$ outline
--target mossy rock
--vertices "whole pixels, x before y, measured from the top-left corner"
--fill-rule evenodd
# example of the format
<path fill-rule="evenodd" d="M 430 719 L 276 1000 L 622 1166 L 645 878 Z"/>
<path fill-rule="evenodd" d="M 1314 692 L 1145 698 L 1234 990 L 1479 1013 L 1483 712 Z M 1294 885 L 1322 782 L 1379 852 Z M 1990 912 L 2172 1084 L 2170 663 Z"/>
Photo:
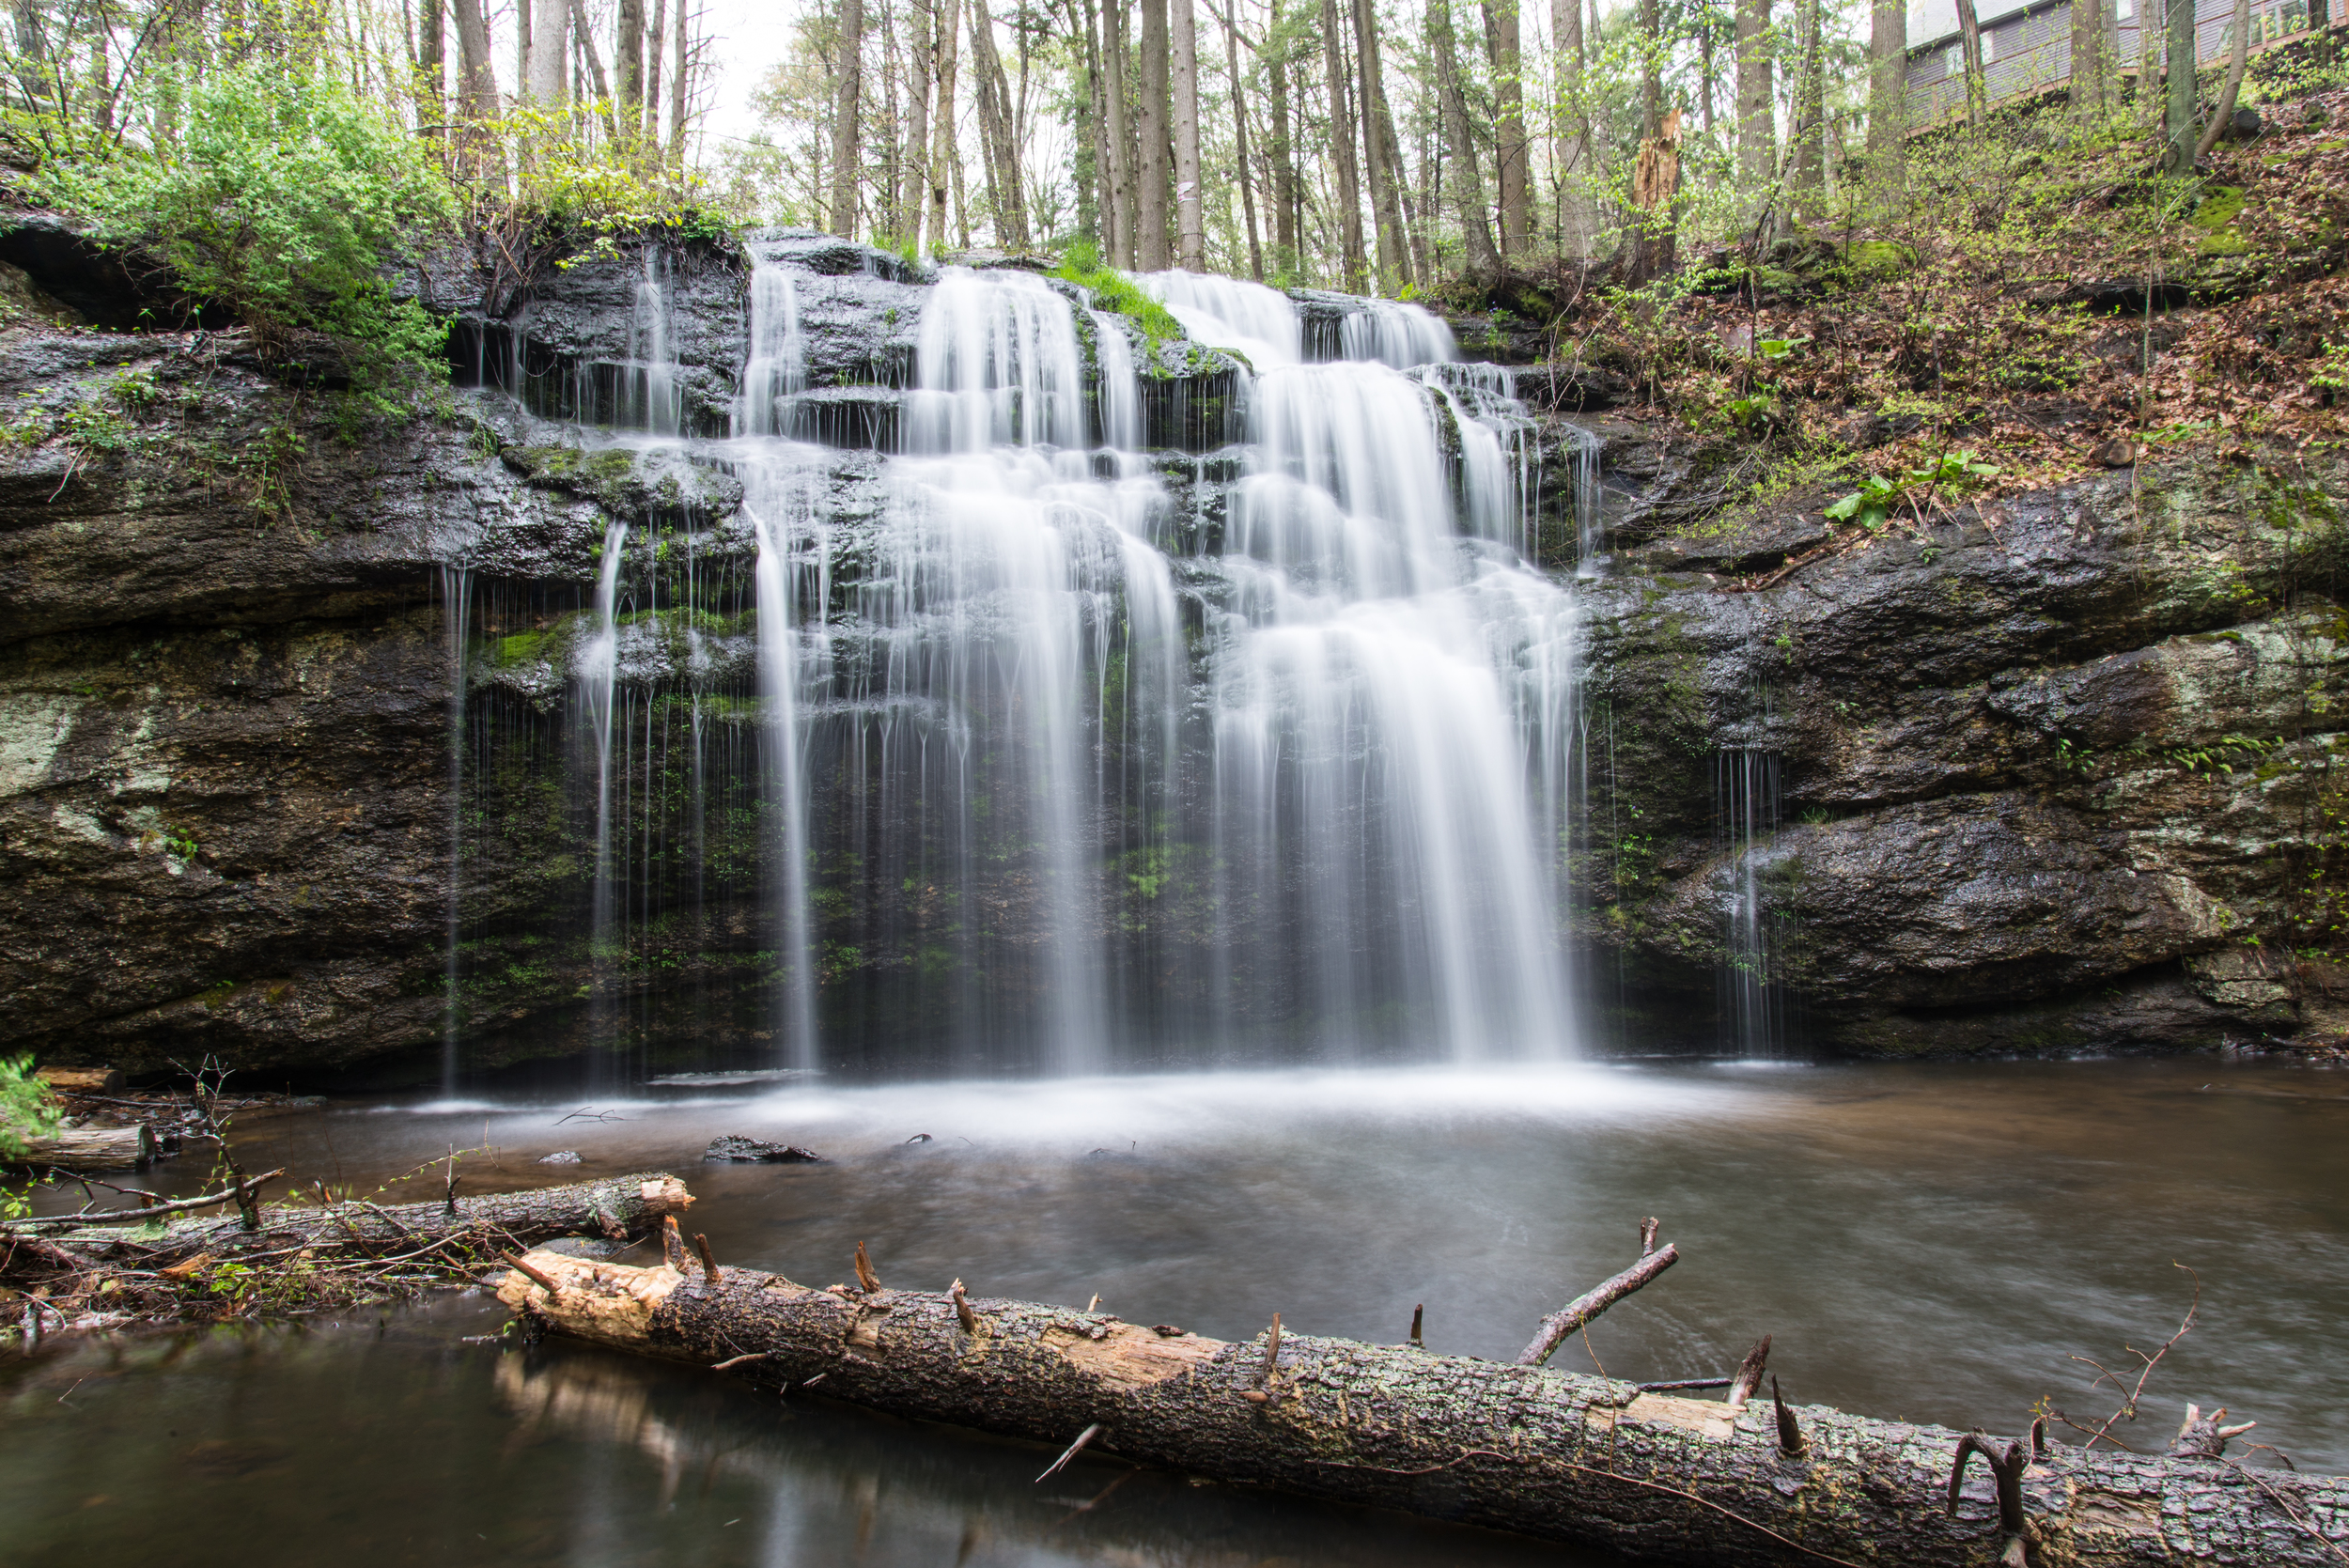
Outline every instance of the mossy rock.
<path fill-rule="evenodd" d="M 1889 282 L 1906 274 L 1919 265 L 1918 254 L 1909 246 L 1884 241 L 1861 241 L 1850 246 L 1848 264 L 1855 277 L 1862 281 L 1874 283 Z"/>

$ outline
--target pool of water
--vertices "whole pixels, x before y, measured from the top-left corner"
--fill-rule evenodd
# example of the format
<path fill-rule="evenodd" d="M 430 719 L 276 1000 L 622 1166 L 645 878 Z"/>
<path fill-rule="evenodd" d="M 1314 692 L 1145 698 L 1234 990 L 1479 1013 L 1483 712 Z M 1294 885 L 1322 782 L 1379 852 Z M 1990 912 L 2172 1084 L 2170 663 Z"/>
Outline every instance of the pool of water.
<path fill-rule="evenodd" d="M 2161 1364 L 2130 1446 L 2160 1447 L 2187 1401 L 2225 1405 L 2307 1469 L 2349 1467 L 2349 1078 L 2263 1064 L 2109 1063 L 1842 1067 L 1618 1066 L 1521 1071 L 1234 1073 L 1049 1082 L 671 1091 L 549 1103 L 372 1103 L 250 1124 L 238 1138 L 247 1170 L 278 1165 L 362 1193 L 454 1144 L 473 1190 L 655 1168 L 683 1174 L 718 1258 L 819 1284 L 847 1280 L 861 1239 L 886 1284 L 1068 1302 L 1237 1340 L 1266 1326 L 1395 1343 L 1423 1303 L 1431 1349 L 1513 1358 L 1544 1313 L 1635 1257 L 1639 1219 L 1655 1214 L 1684 1261 L 1560 1352 L 1556 1364 L 1642 1380 L 1724 1374 L 1763 1332 L 1789 1398 L 1885 1416 L 2016 1432 L 2037 1405 L 2100 1417 L 2113 1406 L 2079 1356 L 2117 1368 L 2171 1335 L 2201 1279 L 2198 1322 Z M 1154 1562 L 1559 1561 L 1557 1554 L 1479 1535 L 1143 1474 L 1081 1509 L 1126 1472 L 1106 1456 L 1036 1487 L 1037 1452 L 801 1400 L 786 1407 L 707 1374 L 553 1343 L 527 1353 L 463 1344 L 499 1314 L 478 1295 L 347 1321 L 63 1343 L 0 1371 L 0 1507 L 24 1542 L 144 1550 L 211 1527 L 238 1530 L 241 1561 L 313 1561 L 319 1532 L 376 1542 L 370 1560 Z M 824 1165 L 703 1166 L 707 1141 L 731 1131 L 814 1146 Z M 264 1510 L 283 1545 L 241 1539 Z M 186 1188 L 203 1178 L 200 1157 L 164 1178 Z M 536 1163 L 568 1148 L 583 1165 Z"/>

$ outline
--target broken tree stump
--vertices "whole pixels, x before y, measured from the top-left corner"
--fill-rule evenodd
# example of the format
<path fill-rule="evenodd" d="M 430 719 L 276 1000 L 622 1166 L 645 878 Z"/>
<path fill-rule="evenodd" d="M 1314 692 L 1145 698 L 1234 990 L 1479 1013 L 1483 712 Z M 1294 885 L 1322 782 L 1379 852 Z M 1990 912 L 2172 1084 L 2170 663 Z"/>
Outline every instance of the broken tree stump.
<path fill-rule="evenodd" d="M 1098 1425 L 1093 1447 L 1138 1463 L 1690 1564 L 1778 1565 L 1805 1560 L 1881 1568 L 1969 1568 L 1997 1559 L 2007 1539 L 1995 1483 L 1982 1475 L 1960 1485 L 1955 1514 L 1947 1513 L 1951 1471 L 1966 1434 L 1803 1406 L 1799 1454 L 1789 1454 L 1777 1409 L 1649 1393 L 1608 1378 L 1297 1334 L 1237 1344 L 1048 1305 L 904 1290 L 812 1289 L 755 1269 L 730 1266 L 716 1289 L 684 1289 L 686 1273 L 537 1251 L 527 1261 L 558 1289 L 509 1273 L 499 1296 L 550 1330 L 631 1352 L 704 1364 L 771 1391 L 820 1384 L 825 1395 L 898 1416 L 1010 1435 L 1063 1451 L 1073 1434 Z M 2313 1530 L 2349 1531 L 2348 1480 L 2060 1446 L 2028 1464 L 2019 1485 L 2037 1552 L 2066 1568 L 2134 1568 L 2186 1560 L 2217 1568 L 2341 1568 L 2337 1550 Z"/>

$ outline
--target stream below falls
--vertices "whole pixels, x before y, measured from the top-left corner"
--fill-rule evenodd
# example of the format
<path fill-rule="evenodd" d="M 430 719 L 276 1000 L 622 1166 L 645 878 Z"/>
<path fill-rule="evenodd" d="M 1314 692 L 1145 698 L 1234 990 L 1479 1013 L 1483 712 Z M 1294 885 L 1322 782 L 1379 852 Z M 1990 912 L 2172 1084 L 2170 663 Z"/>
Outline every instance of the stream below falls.
<path fill-rule="evenodd" d="M 2078 1416 L 2110 1410 L 2077 1355 L 2118 1368 L 2170 1336 L 2201 1280 L 2199 1319 L 2155 1374 L 2131 1446 L 2159 1447 L 2188 1400 L 2223 1405 L 2306 1468 L 2349 1469 L 2349 1080 L 2263 1063 L 2117 1062 L 1801 1067 L 1698 1064 L 1215 1073 L 1049 1081 L 641 1091 L 633 1099 L 363 1102 L 249 1124 L 238 1140 L 247 1170 L 283 1165 L 366 1193 L 450 1144 L 495 1150 L 462 1165 L 474 1191 L 659 1168 L 686 1177 L 717 1257 L 820 1284 L 847 1278 L 860 1239 L 888 1284 L 1066 1302 L 1244 1340 L 1280 1312 L 1293 1330 L 1398 1342 L 1423 1301 L 1433 1351 L 1511 1358 L 1544 1313 L 1632 1259 L 1641 1215 L 1657 1215 L 1684 1262 L 1559 1353 L 1555 1365 L 1645 1381 L 1725 1374 L 1763 1331 L 1789 1398 L 1886 1417 L 2017 1432 L 2039 1399 Z M 1604 1563 L 1615 1559 L 1143 1473 L 1092 1453 L 1039 1487 L 1040 1451 L 796 1397 L 786 1405 L 704 1373 L 552 1342 L 528 1351 L 464 1342 L 497 1330 L 504 1312 L 481 1291 L 335 1319 L 60 1341 L 0 1369 L 0 1561 L 156 1556 L 268 1565 L 336 1562 L 1030 1564 Z M 708 1140 L 735 1132 L 812 1145 L 823 1165 L 704 1166 Z M 163 1184 L 194 1191 L 208 1162 L 197 1153 L 161 1168 Z"/>

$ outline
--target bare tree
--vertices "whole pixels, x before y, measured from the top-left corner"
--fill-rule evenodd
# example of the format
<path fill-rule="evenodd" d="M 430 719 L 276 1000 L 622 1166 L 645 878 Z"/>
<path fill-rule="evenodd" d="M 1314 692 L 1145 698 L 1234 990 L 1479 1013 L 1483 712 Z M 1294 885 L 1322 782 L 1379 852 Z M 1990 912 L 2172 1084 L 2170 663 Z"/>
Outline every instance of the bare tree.
<path fill-rule="evenodd" d="M 1822 215 L 1825 200 L 1826 145 L 1823 20 L 1822 0 L 1797 0 L 1797 59 L 1794 106 L 1792 189 L 1800 217 L 1814 221 Z"/>
<path fill-rule="evenodd" d="M 444 33 L 442 0 L 419 0 L 416 12 L 417 30 L 414 50 L 416 106 L 419 125 L 427 136 L 438 136 L 446 117 Z M 111 93 L 107 83 L 106 40 L 102 28 L 93 41 L 94 85 L 103 120 Z"/>
<path fill-rule="evenodd" d="M 1515 257 L 1526 252 L 1531 237 L 1532 220 L 1529 151 L 1524 122 L 1519 0 L 1483 0 L 1482 8 L 1498 113 L 1495 133 L 1501 254 Z"/>
<path fill-rule="evenodd" d="M 956 130 L 956 101 L 958 25 L 957 0 L 938 0 L 938 12 L 932 33 L 937 109 L 934 119 L 930 174 L 930 212 L 929 247 L 936 252 L 949 249 L 948 237 L 950 180 L 958 179 L 959 166 Z"/>
<path fill-rule="evenodd" d="M 614 23 L 614 68 L 617 99 L 615 110 L 632 136 L 641 118 L 645 89 L 645 0 L 618 0 Z"/>
<path fill-rule="evenodd" d="M 1560 241 L 1562 253 L 1577 261 L 1589 258 L 1595 238 L 1595 215 L 1590 191 L 1590 121 L 1584 98 L 1587 56 L 1580 0 L 1552 0 L 1553 44 L 1558 57 L 1557 136 L 1553 147 L 1554 179 L 1558 181 Z"/>
<path fill-rule="evenodd" d="M 1127 24 L 1129 0 L 1104 0 L 1105 93 L 1110 163 L 1111 205 L 1113 212 L 1112 241 L 1108 253 L 1113 265 L 1131 270 L 1139 267 L 1132 117 L 1128 88 L 1128 44 Z"/>
<path fill-rule="evenodd" d="M 1261 283 L 1265 272 L 1252 167 L 1247 116 L 1238 52 L 1240 41 L 1236 0 L 1232 8 L 1218 18 L 1225 35 L 1228 73 L 1235 122 L 1235 156 L 1242 201 L 1252 277 Z"/>
<path fill-rule="evenodd" d="M 1276 8 L 1269 6 L 1266 41 L 1258 56 L 1267 69 L 1273 132 L 1268 150 L 1271 176 L 1271 198 L 1274 209 L 1274 245 L 1280 267 L 1284 272 L 1296 270 L 1299 264 L 1296 202 L 1298 190 L 1295 169 L 1288 78 L 1288 46 Z"/>
<path fill-rule="evenodd" d="M 898 208 L 903 241 L 918 247 L 921 241 L 929 162 L 929 101 L 932 88 L 933 24 L 935 7 L 931 0 L 910 0 L 907 61 L 907 121 Z"/>
<path fill-rule="evenodd" d="M 557 105 L 565 100 L 570 51 L 570 0 L 527 0 L 531 22 L 523 83 L 525 96 L 530 101 L 544 106 Z"/>
<path fill-rule="evenodd" d="M 1175 206 L 1177 224 L 1179 265 L 1194 271 L 1206 271 L 1204 205 L 1202 196 L 1198 97 L 1198 69 L 1193 0 L 1170 0 Z"/>
<path fill-rule="evenodd" d="M 997 242 L 1018 254 L 1030 249 L 1022 167 L 1016 116 L 994 36 L 994 25 L 986 0 L 968 0 L 968 15 L 983 146 L 994 211 Z"/>

